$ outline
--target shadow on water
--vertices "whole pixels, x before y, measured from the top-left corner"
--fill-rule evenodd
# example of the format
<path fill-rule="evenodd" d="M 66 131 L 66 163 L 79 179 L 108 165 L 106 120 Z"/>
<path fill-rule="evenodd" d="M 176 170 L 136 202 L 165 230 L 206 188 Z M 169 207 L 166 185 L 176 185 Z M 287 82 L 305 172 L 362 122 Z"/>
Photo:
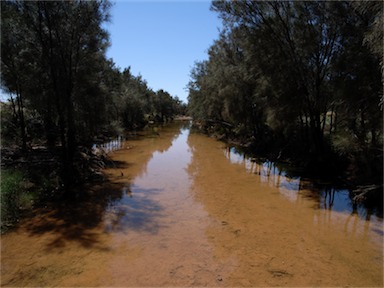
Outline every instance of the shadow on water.
<path fill-rule="evenodd" d="M 47 246 L 47 249 L 64 247 L 68 241 L 73 241 L 77 242 L 84 247 L 95 247 L 99 242 L 99 236 L 94 229 L 99 225 L 103 218 L 105 208 L 110 200 L 120 198 L 118 184 L 109 183 L 100 187 L 86 187 L 86 193 L 82 193 L 80 198 L 76 199 L 56 201 L 48 203 L 46 207 L 35 210 L 36 216 L 25 223 L 27 231 L 32 235 L 50 234 L 55 236 Z"/>
<path fill-rule="evenodd" d="M 266 159 L 258 159 L 249 157 L 244 153 L 233 147 L 227 147 L 224 151 L 226 158 L 233 163 L 243 165 L 247 173 L 252 173 L 260 176 L 260 182 L 278 188 L 280 193 L 291 201 L 296 201 L 298 197 L 304 197 L 315 201 L 314 208 L 354 214 L 358 215 L 362 219 L 369 221 L 373 215 L 377 217 L 379 221 L 383 222 L 383 210 L 379 202 L 376 207 L 371 207 L 358 203 L 353 203 L 350 191 L 340 185 L 336 185 L 332 183 L 325 183 L 319 180 L 313 179 L 307 179 L 301 176 L 299 171 L 295 170 L 288 165 L 281 163 L 270 161 Z"/>
<path fill-rule="evenodd" d="M 157 221 L 162 215 L 162 207 L 157 203 L 146 197 L 150 195 L 161 192 L 163 189 L 151 188 L 144 188 L 134 185 L 127 184 L 122 189 L 123 193 L 122 197 L 113 201 L 110 201 L 106 210 L 105 228 L 104 231 L 109 232 L 121 232 L 126 233 L 132 230 L 144 232 L 152 234 L 156 234 L 160 227 L 159 221 Z"/>
<path fill-rule="evenodd" d="M 162 215 L 163 208 L 149 197 L 150 194 L 161 192 L 161 189 L 147 189 L 131 184 L 129 180 L 123 181 L 117 177 L 109 177 L 110 179 L 98 184 L 89 184 L 74 191 L 75 195 L 80 195 L 76 199 L 66 200 L 60 199 L 53 202 L 47 203 L 45 207 L 37 208 L 34 212 L 34 216 L 24 222 L 26 229 L 31 236 L 46 234 L 50 237 L 46 248 L 50 250 L 64 247 L 70 242 L 75 242 L 86 248 L 107 249 L 102 243 L 102 236 L 111 233 L 129 233 L 129 231 L 139 231 L 156 234 L 160 227 L 159 219 Z M 139 162 L 140 167 L 136 172 L 137 176 L 143 172 L 152 156 L 157 151 L 164 152 L 170 148 L 174 139 L 180 134 L 184 124 L 176 126 L 180 129 L 176 129 L 174 124 L 172 129 L 158 128 L 158 137 L 163 137 L 160 145 L 153 144 L 145 146 L 143 161 Z M 114 161 L 113 165 L 108 165 L 109 169 L 128 169 L 131 164 L 124 161 Z M 114 151 L 116 147 L 123 149 L 126 145 L 122 142 L 106 145 Z M 148 138 L 145 130 L 142 135 L 136 138 Z M 131 174 L 132 179 L 136 176 Z"/>
<path fill-rule="evenodd" d="M 47 233 L 53 236 L 51 241 L 47 245 L 48 250 L 65 247 L 68 242 L 76 242 L 86 248 L 97 248 L 104 249 L 100 238 L 102 235 L 101 231 L 108 233 L 120 232 L 129 233 L 129 231 L 142 231 L 148 233 L 156 233 L 159 228 L 158 220 L 161 215 L 162 207 L 155 202 L 146 197 L 135 197 L 135 193 L 126 193 L 127 187 L 119 183 L 105 183 L 98 187 L 88 187 L 86 192 L 82 197 L 75 200 L 51 203 L 47 207 L 36 211 L 37 215 L 25 223 L 27 231 L 32 235 L 39 235 Z M 139 191 L 146 194 L 159 192 L 156 189 L 141 189 L 137 186 L 134 191 Z"/>

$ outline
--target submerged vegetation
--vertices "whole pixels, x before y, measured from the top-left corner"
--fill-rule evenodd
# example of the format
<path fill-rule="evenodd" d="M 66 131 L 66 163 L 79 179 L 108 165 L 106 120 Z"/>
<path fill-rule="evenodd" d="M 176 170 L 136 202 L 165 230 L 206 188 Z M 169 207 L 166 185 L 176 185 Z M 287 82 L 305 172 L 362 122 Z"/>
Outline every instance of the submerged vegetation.
<path fill-rule="evenodd" d="M 352 186 L 365 185 L 375 192 L 366 194 L 382 199 L 383 168 L 383 30 L 383 2 L 309 1 L 213 1 L 211 7 L 221 17 L 224 27 L 219 37 L 209 49 L 209 59 L 195 64 L 191 72 L 191 80 L 189 84 L 189 111 L 198 127 L 221 138 L 241 143 L 246 146 L 255 154 L 262 154 L 274 159 L 287 160 L 303 167 L 317 175 L 321 173 L 341 177 Z"/>

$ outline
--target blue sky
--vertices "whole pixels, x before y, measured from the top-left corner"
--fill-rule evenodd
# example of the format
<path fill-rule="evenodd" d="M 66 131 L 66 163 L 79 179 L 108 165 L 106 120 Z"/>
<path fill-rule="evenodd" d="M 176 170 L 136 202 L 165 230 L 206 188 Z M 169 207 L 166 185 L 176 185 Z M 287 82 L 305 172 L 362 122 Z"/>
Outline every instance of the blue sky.
<path fill-rule="evenodd" d="M 162 88 L 173 96 L 177 96 L 186 103 L 188 93 L 185 88 L 190 79 L 189 74 L 195 62 L 207 59 L 207 50 L 218 37 L 221 23 L 216 14 L 209 10 L 211 1 L 160 1 L 141 1 L 121 0 L 115 2 L 111 10 L 111 23 L 105 25 L 110 34 L 111 46 L 107 52 L 107 57 L 113 59 L 117 66 L 123 69 L 130 66 L 132 75 L 141 75 L 147 82 L 149 87 L 156 91 Z"/>
<path fill-rule="evenodd" d="M 107 57 L 113 59 L 117 66 L 123 69 L 130 66 L 132 75 L 141 75 L 147 82 L 149 87 L 156 91 L 162 88 L 173 96 L 177 96 L 186 103 L 188 94 L 185 88 L 190 79 L 190 72 L 195 62 L 207 59 L 207 50 L 219 36 L 219 30 L 221 26 L 221 22 L 215 13 L 209 10 L 211 1 L 205 0 L 175 0 L 171 1 L 159 0 L 112 0 L 113 5 L 110 11 L 112 21 L 104 26 L 110 33 L 111 46 L 107 51 Z M 8 97 L 0 89 L 0 99 L 4 100 Z"/>

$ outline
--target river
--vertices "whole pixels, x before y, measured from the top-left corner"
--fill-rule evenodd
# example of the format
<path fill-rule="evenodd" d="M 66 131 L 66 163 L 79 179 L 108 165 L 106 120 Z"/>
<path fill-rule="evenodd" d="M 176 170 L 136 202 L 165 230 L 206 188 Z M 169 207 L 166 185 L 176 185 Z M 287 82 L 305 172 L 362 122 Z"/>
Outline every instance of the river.
<path fill-rule="evenodd" d="M 347 194 L 332 187 L 320 188 L 310 181 L 294 176 L 275 163 L 256 161 L 213 139 L 190 131 L 188 121 L 159 128 L 151 128 L 137 136 L 114 144 L 109 156 L 116 164 L 104 171 L 109 181 L 84 187 L 83 198 L 39 209 L 30 217 L 20 223 L 19 228 L 1 236 L 1 286 L 101 286 L 106 287 L 151 286 L 365 286 L 383 286 L 383 219 L 361 208 L 354 209 L 348 205 Z"/>

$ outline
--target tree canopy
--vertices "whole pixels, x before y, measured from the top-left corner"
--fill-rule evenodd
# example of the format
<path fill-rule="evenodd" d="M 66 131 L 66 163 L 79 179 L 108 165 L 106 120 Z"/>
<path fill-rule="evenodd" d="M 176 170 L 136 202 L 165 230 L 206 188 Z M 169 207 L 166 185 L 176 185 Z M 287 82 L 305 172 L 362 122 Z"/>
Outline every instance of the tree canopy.
<path fill-rule="evenodd" d="M 116 66 L 112 59 L 107 59 L 106 51 L 110 44 L 109 35 L 102 24 L 110 20 L 109 10 L 112 4 L 107 0 L 88 1 L 76 0 L 74 1 L 1 1 L 1 88 L 9 93 L 10 102 L 2 105 L 2 146 L 14 144 L 20 145 L 26 154 L 31 143 L 38 142 L 54 149 L 59 146 L 61 150 L 62 176 L 64 183 L 69 183 L 73 173 L 73 158 L 79 146 L 90 146 L 97 135 L 116 135 L 124 129 L 132 130 L 142 127 L 149 121 L 168 121 L 177 113 L 183 110 L 184 104 L 177 98 L 162 90 L 154 92 L 142 77 L 132 75 L 129 68 L 122 71 Z"/>
<path fill-rule="evenodd" d="M 189 84 L 189 110 L 194 119 L 211 122 L 226 123 L 234 137 L 250 139 L 257 151 L 271 152 L 308 161 L 314 165 L 328 160 L 335 156 L 364 159 L 361 169 L 378 169 L 376 175 L 380 174 L 382 162 L 382 107 L 383 63 L 382 59 L 383 43 L 383 6 L 379 1 L 366 3 L 339 1 L 245 1 L 213 1 L 211 7 L 221 18 L 224 26 L 220 36 L 210 48 L 208 60 L 196 63 L 191 72 L 191 80 Z"/>

